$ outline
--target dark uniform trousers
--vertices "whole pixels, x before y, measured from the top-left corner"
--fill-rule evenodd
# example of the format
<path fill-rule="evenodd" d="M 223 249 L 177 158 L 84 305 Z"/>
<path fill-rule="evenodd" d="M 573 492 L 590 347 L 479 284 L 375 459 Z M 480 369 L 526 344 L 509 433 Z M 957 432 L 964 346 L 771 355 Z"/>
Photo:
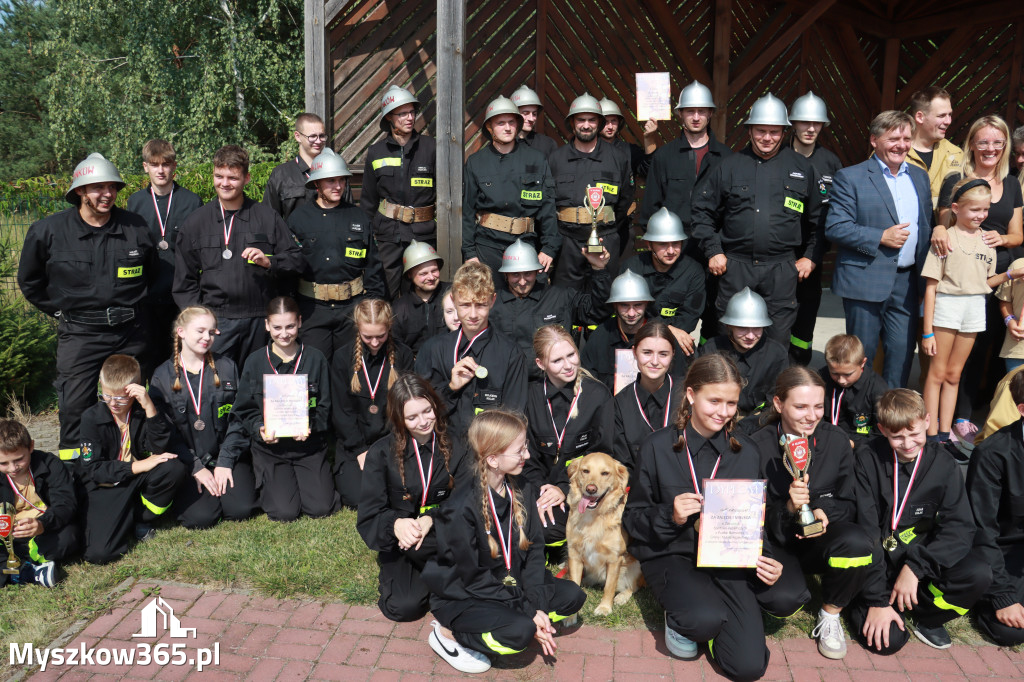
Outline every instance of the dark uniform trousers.
<path fill-rule="evenodd" d="M 20 539 L 13 539 L 14 554 L 22 561 L 32 561 L 38 563 L 50 561 L 60 562 L 77 554 L 81 547 L 81 528 L 74 524 L 69 524 L 55 531 L 46 531 L 42 534 L 28 540 Z M 8 555 L 5 543 L 0 543 L 0 562 L 6 562 Z M 0 586 L 7 576 L 0 575 Z"/>
<path fill-rule="evenodd" d="M 724 314 L 730 299 L 746 287 L 759 294 L 765 301 L 772 324 L 765 328 L 765 335 L 788 347 L 791 331 L 797 312 L 796 287 L 798 278 L 794 258 L 788 255 L 776 260 L 756 259 L 727 253 L 727 271 L 718 278 L 718 293 L 716 306 L 719 317 Z"/>
<path fill-rule="evenodd" d="M 1024 643 L 1024 628 L 1017 628 L 1003 624 L 997 618 L 995 613 L 996 609 L 991 601 L 982 600 L 976 610 L 978 628 L 1001 646 L 1014 646 Z M 1024 544 L 1019 543 L 1000 547 L 1004 556 L 1004 569 L 1016 585 L 1015 599 L 1017 604 L 1024 604 Z"/>
<path fill-rule="evenodd" d="M 378 605 L 383 615 L 390 620 L 398 622 L 406 622 L 418 620 L 428 612 L 430 591 L 420 577 L 424 566 L 428 560 L 436 555 L 437 547 L 436 533 L 432 532 L 427 535 L 419 549 L 411 548 L 407 551 L 390 551 L 378 553 L 379 575 L 379 594 Z"/>
<path fill-rule="evenodd" d="M 86 545 L 84 557 L 89 563 L 104 564 L 116 560 L 128 552 L 133 535 L 136 522 L 151 523 L 163 515 L 172 504 L 177 491 L 188 477 L 185 466 L 179 459 L 172 459 L 161 463 L 149 471 L 133 476 L 129 479 L 108 487 L 94 487 L 89 490 L 86 520 Z"/>
<path fill-rule="evenodd" d="M 305 446 L 300 452 L 284 453 L 277 449 L 272 450 L 264 444 L 254 440 L 252 447 L 253 466 L 259 491 L 260 505 L 271 519 L 277 521 L 294 521 L 302 514 L 316 518 L 328 516 L 339 508 L 339 499 L 326 455 L 327 448 L 326 443 L 315 444 L 310 441 L 321 438 L 314 434 L 307 443 L 316 447 Z"/>
<path fill-rule="evenodd" d="M 212 495 L 205 487 L 198 491 L 195 481 L 186 482 L 179 490 L 175 502 L 175 508 L 179 511 L 177 519 L 185 528 L 200 529 L 213 527 L 222 519 L 236 521 L 248 519 L 253 514 L 257 507 L 255 479 L 252 464 L 246 460 L 238 460 L 232 468 L 233 486 L 229 485 L 223 495 L 219 497 Z"/>
<path fill-rule="evenodd" d="M 909 615 L 925 627 L 937 627 L 965 614 L 983 595 L 991 580 L 991 568 L 975 554 L 968 554 L 956 564 L 942 571 L 937 579 L 924 579 L 919 582 L 917 593 L 918 602 Z M 868 605 L 863 599 L 856 599 L 845 612 L 849 619 L 849 630 L 860 643 L 874 653 L 889 655 L 896 653 L 905 645 L 911 635 L 909 629 L 901 630 L 895 623 L 890 625 L 889 646 L 879 650 L 868 644 L 863 634 L 863 628 L 867 617 Z M 886 568 L 888 589 L 894 585 L 899 572 L 891 564 L 887 564 Z M 873 561 L 885 561 L 882 548 L 876 547 Z"/>
<path fill-rule="evenodd" d="M 216 311 L 219 334 L 216 338 L 217 353 L 231 359 L 237 364 L 243 363 L 247 357 L 267 343 L 267 335 L 264 317 L 244 317 L 230 318 Z"/>
<path fill-rule="evenodd" d="M 709 571 L 697 569 L 693 557 L 670 555 L 642 562 L 642 572 L 656 599 L 665 608 L 667 624 L 673 630 L 694 641 L 708 643 L 710 655 L 726 676 L 736 680 L 756 680 L 763 676 L 767 668 L 770 654 L 766 645 L 762 618 L 757 598 L 745 571 L 724 569 Z"/>

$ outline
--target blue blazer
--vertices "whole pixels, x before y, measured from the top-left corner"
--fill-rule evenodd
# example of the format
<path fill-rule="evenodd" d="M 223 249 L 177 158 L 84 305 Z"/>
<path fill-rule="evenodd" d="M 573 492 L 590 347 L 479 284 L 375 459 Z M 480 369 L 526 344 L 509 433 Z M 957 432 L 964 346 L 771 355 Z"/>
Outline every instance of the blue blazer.
<path fill-rule="evenodd" d="M 871 302 L 882 302 L 890 295 L 896 277 L 898 249 L 879 245 L 882 233 L 890 227 L 901 222 L 878 160 L 873 156 L 864 162 L 842 169 L 836 174 L 829 195 L 829 208 L 825 225 L 826 238 L 837 245 L 838 249 L 831 290 L 841 297 Z M 915 271 L 919 278 L 930 245 L 933 212 L 929 176 L 924 170 L 909 164 L 908 169 L 919 198 L 918 242 L 915 257 Z"/>

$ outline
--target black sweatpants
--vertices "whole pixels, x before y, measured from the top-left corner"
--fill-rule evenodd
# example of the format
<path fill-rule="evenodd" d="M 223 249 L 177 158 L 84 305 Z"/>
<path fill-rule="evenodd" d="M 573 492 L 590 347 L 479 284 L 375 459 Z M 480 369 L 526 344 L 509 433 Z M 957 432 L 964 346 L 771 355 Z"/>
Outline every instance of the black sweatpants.
<path fill-rule="evenodd" d="M 231 358 L 240 369 L 251 353 L 268 343 L 264 317 L 240 318 L 227 318 L 221 315 L 217 315 L 219 334 L 215 340 L 214 347 L 216 353 Z"/>
<path fill-rule="evenodd" d="M 586 248 L 586 237 L 582 240 L 563 235 L 563 240 L 557 260 L 554 275 L 554 283 L 559 286 L 575 289 L 579 291 L 588 290 L 587 279 L 591 277 L 592 269 L 580 249 Z M 603 245 L 609 253 L 609 260 L 605 268 L 612 280 L 619 274 L 621 249 L 619 235 L 615 232 L 605 233 L 599 230 Z"/>
<path fill-rule="evenodd" d="M 181 486 L 175 500 L 175 507 L 179 523 L 186 528 L 194 529 L 211 528 L 222 519 L 235 521 L 248 519 L 255 511 L 257 507 L 254 472 L 250 461 L 237 461 L 232 470 L 233 486 L 229 485 L 225 493 L 219 497 L 212 495 L 205 487 L 198 491 L 196 479 L 192 477 Z"/>
<path fill-rule="evenodd" d="M 383 615 L 392 621 L 403 622 L 418 620 L 428 612 L 430 592 L 421 579 L 421 573 L 425 563 L 436 555 L 436 535 L 432 530 L 426 537 L 418 550 L 383 552 L 378 553 L 379 575 L 379 596 L 378 605 Z"/>
<path fill-rule="evenodd" d="M 320 301 L 300 295 L 297 300 L 302 318 L 301 334 L 303 343 L 318 349 L 325 357 L 330 365 L 335 352 L 354 337 L 354 323 L 352 317 L 354 307 L 364 297 L 361 295 L 347 301 L 328 302 Z"/>
<path fill-rule="evenodd" d="M 333 472 L 335 487 L 340 496 L 340 504 L 346 507 L 354 509 L 358 508 L 361 496 L 362 472 L 357 459 L 358 452 L 349 452 L 343 448 L 340 442 L 336 446 L 333 467 Z"/>
<path fill-rule="evenodd" d="M 695 642 L 707 642 L 710 655 L 726 676 L 736 680 L 756 680 L 763 676 L 767 668 L 770 654 L 766 644 L 761 613 L 749 575 L 752 571 L 736 569 L 697 569 L 693 558 L 682 556 L 669 556 L 642 562 L 642 571 L 648 585 L 666 612 L 667 623 L 670 628 Z"/>
<path fill-rule="evenodd" d="M 526 649 L 534 638 L 536 626 L 533 620 L 535 613 L 526 613 L 516 608 L 515 602 L 475 601 L 452 618 L 446 618 L 445 609 L 437 609 L 434 614 L 442 625 L 452 630 L 456 641 L 466 647 L 492 656 L 496 654 L 501 655 L 516 654 Z M 553 623 L 579 612 L 586 600 L 586 593 L 571 580 L 552 578 L 548 586 L 548 616 Z"/>
<path fill-rule="evenodd" d="M 97 487 L 89 490 L 86 517 L 85 550 L 84 557 L 89 563 L 104 564 L 116 560 L 127 553 L 134 538 L 134 527 L 137 522 L 150 523 L 164 515 L 171 506 L 179 487 L 187 481 L 188 473 L 183 462 L 178 459 L 171 459 L 157 465 L 151 470 L 134 476 L 129 480 L 110 487 Z"/>
<path fill-rule="evenodd" d="M 259 492 L 260 505 L 271 519 L 277 521 L 294 521 L 302 514 L 315 518 L 327 516 L 339 509 L 339 499 L 326 457 L 326 444 L 312 451 L 280 456 L 259 443 L 253 442 L 252 456 L 256 482 Z"/>
<path fill-rule="evenodd" d="M 998 620 L 995 613 L 995 609 L 990 601 L 982 600 L 976 609 L 978 628 L 997 643 L 1003 646 L 1012 646 L 1024 643 L 1024 628 L 1017 628 L 1005 625 Z M 1024 545 L 1018 544 L 1002 547 L 1004 554 L 1004 567 L 1016 584 L 1016 593 L 1015 597 L 1018 604 L 1024 605 Z"/>
<path fill-rule="evenodd" d="M 936 627 L 965 614 L 980 598 L 991 582 L 991 568 L 976 556 L 969 554 L 957 564 L 942 572 L 938 578 L 921 580 L 917 592 L 918 603 L 908 615 L 926 627 Z M 867 617 L 868 605 L 861 599 L 857 599 L 844 611 L 849 619 L 849 631 L 860 643 L 872 652 L 888 655 L 898 652 L 909 640 L 910 630 L 900 630 L 895 623 L 890 626 L 889 646 L 880 651 L 868 645 L 862 631 Z M 891 589 L 899 573 L 888 565 L 887 589 Z M 884 550 L 878 548 L 874 557 L 875 562 L 885 560 L 878 554 Z"/>
<path fill-rule="evenodd" d="M 763 609 L 778 617 L 789 617 L 810 601 L 810 593 L 807 588 L 805 573 L 820 573 L 822 577 L 822 602 L 843 608 L 849 605 L 861 590 L 868 576 L 872 555 L 872 540 L 858 524 L 851 522 L 829 523 L 826 534 L 815 538 L 796 539 L 783 548 L 771 547 L 770 556 L 784 565 L 782 575 L 774 585 L 755 584 L 758 601 Z"/>
<path fill-rule="evenodd" d="M 806 279 L 797 283 L 796 294 L 798 309 L 790 334 L 789 344 L 790 358 L 797 364 L 806 366 L 810 364 L 812 353 L 812 345 L 813 335 L 822 296 L 822 277 L 821 272 L 822 268 L 818 265 Z"/>
<path fill-rule="evenodd" d="M 152 368 L 146 361 L 148 319 L 140 316 L 129 322 L 114 327 L 82 324 L 61 320 L 57 329 L 56 375 L 55 386 L 57 393 L 60 429 L 59 452 L 61 459 L 70 460 L 78 457 L 81 443 L 80 428 L 82 413 L 97 402 L 98 383 L 101 366 L 110 355 L 121 353 L 135 357 L 143 366 L 143 380 L 147 379 Z"/>
<path fill-rule="evenodd" d="M 82 539 L 81 528 L 75 524 L 70 524 L 56 531 L 48 531 L 44 529 L 44 533 L 28 540 L 22 539 L 13 539 L 14 554 L 23 562 L 28 561 L 39 563 L 50 561 L 59 562 L 75 554 L 81 549 Z M 0 564 L 5 564 L 8 557 L 7 549 L 4 543 L 0 542 Z"/>
<path fill-rule="evenodd" d="M 724 314 L 730 299 L 745 287 L 760 295 L 765 301 L 772 324 L 765 328 L 765 333 L 785 347 L 789 345 L 791 329 L 796 318 L 797 311 L 796 290 L 798 277 L 794 259 L 764 261 L 748 258 L 735 258 L 727 256 L 727 268 L 725 273 L 717 278 L 719 288 L 716 306 L 720 317 Z"/>

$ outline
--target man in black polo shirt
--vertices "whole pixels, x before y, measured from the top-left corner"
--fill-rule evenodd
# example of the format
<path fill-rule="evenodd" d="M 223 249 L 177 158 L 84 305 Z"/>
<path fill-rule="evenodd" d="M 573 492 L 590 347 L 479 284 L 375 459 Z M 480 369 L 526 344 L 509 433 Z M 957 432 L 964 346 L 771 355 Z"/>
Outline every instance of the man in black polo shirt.
<path fill-rule="evenodd" d="M 299 204 L 315 202 L 317 195 L 316 190 L 311 190 L 306 187 L 311 165 L 324 148 L 327 139 L 324 122 L 318 115 L 306 112 L 299 115 L 295 124 L 294 138 L 299 146 L 299 152 L 297 156 L 275 167 L 268 180 L 263 197 L 263 203 L 269 206 L 286 220 Z M 350 194 L 343 199 L 350 202 Z"/>

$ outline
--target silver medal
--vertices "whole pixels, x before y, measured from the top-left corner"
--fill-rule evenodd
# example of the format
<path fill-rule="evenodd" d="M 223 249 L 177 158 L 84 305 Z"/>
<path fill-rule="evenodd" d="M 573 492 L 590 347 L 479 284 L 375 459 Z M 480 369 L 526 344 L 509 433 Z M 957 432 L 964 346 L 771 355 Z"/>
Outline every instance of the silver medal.
<path fill-rule="evenodd" d="M 222 257 L 224 260 L 228 260 L 232 258 L 233 255 L 231 250 L 227 248 L 225 248 L 222 253 Z"/>

